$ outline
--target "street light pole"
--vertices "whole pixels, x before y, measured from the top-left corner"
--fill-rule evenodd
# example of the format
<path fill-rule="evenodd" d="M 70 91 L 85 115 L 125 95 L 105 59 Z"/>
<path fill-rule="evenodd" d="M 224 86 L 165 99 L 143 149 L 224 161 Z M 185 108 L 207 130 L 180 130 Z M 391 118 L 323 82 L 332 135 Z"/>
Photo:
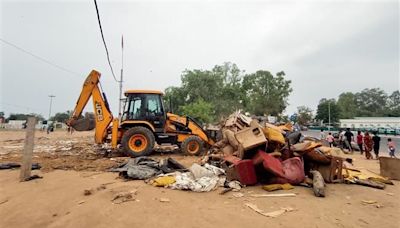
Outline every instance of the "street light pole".
<path fill-rule="evenodd" d="M 118 116 L 121 121 L 122 113 L 122 97 L 123 81 L 123 51 L 124 45 L 123 41 L 123 37 L 122 35 L 121 42 L 121 51 L 122 49 L 121 54 L 121 71 L 119 85 L 119 98 L 118 115 Z"/>
<path fill-rule="evenodd" d="M 50 119 L 51 115 L 52 103 L 52 99 L 56 96 L 54 95 L 50 95 L 47 97 L 50 97 L 50 104 L 49 109 L 49 113 L 48 122 Z"/>
<path fill-rule="evenodd" d="M 329 121 L 328 126 L 328 131 L 330 131 L 331 122 L 331 118 L 330 105 L 330 101 L 328 104 L 328 123 Z"/>

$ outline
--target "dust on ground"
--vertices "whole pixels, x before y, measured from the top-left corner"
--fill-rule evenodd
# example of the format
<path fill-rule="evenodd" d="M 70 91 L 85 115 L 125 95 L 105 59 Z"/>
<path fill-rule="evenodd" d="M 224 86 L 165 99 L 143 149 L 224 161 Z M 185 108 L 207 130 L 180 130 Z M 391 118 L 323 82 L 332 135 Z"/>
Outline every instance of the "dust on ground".
<path fill-rule="evenodd" d="M 33 158 L 33 162 L 39 163 L 42 167 L 43 172 L 51 171 L 56 169 L 82 171 L 106 171 L 124 164 L 129 158 L 121 153 L 108 153 L 107 149 L 94 144 L 94 132 L 76 132 L 69 134 L 64 131 L 56 131 L 48 134 L 44 131 L 37 131 L 35 134 L 35 142 Z M 24 144 L 25 131 L 20 131 L 0 131 L 0 162 L 20 162 Z M 185 165 L 190 165 L 199 159 L 196 157 L 190 157 L 184 156 L 176 149 L 172 151 L 167 148 L 158 148 L 151 156 L 158 158 L 171 157 Z"/>
<path fill-rule="evenodd" d="M 153 187 L 141 181 L 125 181 L 119 178 L 118 174 L 105 171 L 124 162 L 127 157 L 106 157 L 103 151 L 93 147 L 93 132 L 79 132 L 69 135 L 65 132 L 56 132 L 48 135 L 44 132 L 36 132 L 34 160 L 42 165 L 44 169 L 32 171 L 44 178 L 26 182 L 18 182 L 19 170 L 0 170 L 0 227 L 7 227 L 212 227 L 391 227 L 395 228 L 400 227 L 400 182 L 394 181 L 395 185 L 388 185 L 385 190 L 381 190 L 357 185 L 335 184 L 327 184 L 325 199 L 315 197 L 311 189 L 301 187 L 277 193 L 296 193 L 295 197 L 255 198 L 250 195 L 266 193 L 260 186 L 247 187 L 241 190 L 242 197 L 235 196 L 235 192 L 230 192 L 223 195 L 218 194 L 220 190 L 204 193 L 198 193 Z M 25 135 L 24 131 L 0 131 L 0 162 L 19 161 Z M 264 217 L 244 205 L 251 202 L 266 212 L 275 211 L 285 207 L 291 207 L 295 211 L 287 212 L 276 218 Z M 353 158 L 355 165 L 379 173 L 379 163 L 375 160 L 366 160 L 357 153 L 349 156 Z M 188 157 L 176 153 L 157 153 L 151 156 L 157 158 L 172 157 L 181 163 L 187 166 L 200 159 L 196 157 Z M 121 193 L 132 193 L 132 200 L 119 204 L 111 200 Z M 84 195 L 84 190 L 90 190 L 90 195 Z"/>

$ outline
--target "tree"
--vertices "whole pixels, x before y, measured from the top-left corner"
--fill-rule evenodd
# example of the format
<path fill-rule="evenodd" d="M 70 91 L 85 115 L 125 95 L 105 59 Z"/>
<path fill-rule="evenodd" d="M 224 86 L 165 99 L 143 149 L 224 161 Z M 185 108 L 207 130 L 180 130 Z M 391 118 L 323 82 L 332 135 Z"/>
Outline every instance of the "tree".
<path fill-rule="evenodd" d="M 164 100 L 170 110 L 178 114 L 197 113 L 188 109 L 193 108 L 198 108 L 198 106 L 212 107 L 212 118 L 206 118 L 202 117 L 203 120 L 207 119 L 215 121 L 227 116 L 236 110 L 242 109 L 256 115 L 264 115 L 269 114 L 277 116 L 286 108 L 288 95 L 292 91 L 290 87 L 290 80 L 284 80 L 285 72 L 279 72 L 275 77 L 267 71 L 258 71 L 253 74 L 244 75 L 244 71 L 240 70 L 236 64 L 227 62 L 221 65 L 216 65 L 210 70 L 197 70 L 199 69 L 190 70 L 186 69 L 182 74 L 181 79 L 182 85 L 178 87 L 168 87 L 165 91 Z M 189 105 L 195 103 L 197 105 Z"/>
<path fill-rule="evenodd" d="M 355 94 L 357 106 L 358 106 L 358 111 L 357 116 L 367 117 L 370 116 L 384 116 L 387 105 L 388 96 L 387 95 L 382 89 L 377 88 L 374 88 L 370 89 L 365 89 L 360 92 Z"/>
<path fill-rule="evenodd" d="M 180 106 L 184 105 L 185 103 L 185 97 L 183 89 L 179 87 L 173 87 L 173 86 L 165 89 L 165 96 L 163 97 L 164 101 L 164 105 L 165 103 L 167 107 L 169 112 L 179 112 L 180 110 Z"/>
<path fill-rule="evenodd" d="M 328 99 L 324 98 L 320 100 L 320 101 L 317 108 L 317 112 L 316 119 L 324 122 L 325 123 L 329 123 L 329 108 L 330 110 L 330 120 L 331 124 L 334 124 L 338 122 L 339 118 L 340 110 L 337 104 L 335 99 Z"/>
<path fill-rule="evenodd" d="M 27 120 L 27 118 L 32 116 L 37 118 L 40 122 L 41 121 L 45 120 L 43 116 L 39 114 L 33 113 L 28 114 L 16 113 L 10 113 L 9 117 L 5 119 L 7 123 L 10 120 Z"/>
<path fill-rule="evenodd" d="M 62 113 L 57 113 L 52 117 L 49 119 L 52 121 L 63 122 L 63 123 L 67 121 L 70 117 L 71 115 L 71 111 L 67 111 Z"/>
<path fill-rule="evenodd" d="M 291 81 L 284 78 L 285 74 L 284 72 L 278 72 L 276 76 L 274 76 L 268 71 L 259 70 L 255 73 L 244 76 L 242 84 L 242 90 L 244 94 L 244 104 L 245 110 L 250 112 L 256 115 L 271 115 L 276 116 L 281 113 L 286 109 L 287 103 L 287 99 L 292 90 L 290 86 Z"/>
<path fill-rule="evenodd" d="M 0 119 L 2 116 L 3 118 L 5 114 L 3 114 L 5 113 L 1 111 L 0 114 Z"/>
<path fill-rule="evenodd" d="M 313 117 L 312 112 L 312 110 L 308 107 L 304 106 L 300 106 L 296 109 L 298 109 L 297 114 L 297 123 L 301 124 L 299 125 L 308 126 L 311 121 Z"/>
<path fill-rule="evenodd" d="M 214 115 L 211 119 L 215 120 L 223 116 L 227 116 L 236 109 L 241 108 L 241 71 L 235 64 L 229 63 L 225 63 L 222 65 L 217 65 L 211 70 L 185 70 L 182 74 L 181 78 L 182 84 L 180 87 L 168 87 L 165 91 L 164 101 L 169 107 L 169 109 L 178 114 L 184 114 L 183 106 L 185 109 L 185 113 L 189 113 L 187 108 L 193 106 L 187 105 L 202 100 L 212 105 L 214 110 Z"/>
<path fill-rule="evenodd" d="M 347 92 L 340 94 L 337 102 L 338 107 L 340 110 L 340 118 L 346 119 L 350 119 L 355 117 L 358 115 L 359 111 L 355 94 L 354 94 L 350 92 Z"/>
<path fill-rule="evenodd" d="M 214 108 L 212 104 L 204 101 L 204 100 L 200 98 L 195 102 L 193 102 L 181 107 L 182 111 L 184 115 L 190 116 L 203 123 L 209 123 L 213 121 L 214 114 Z"/>
<path fill-rule="evenodd" d="M 214 102 L 216 110 L 217 116 L 219 118 L 227 116 L 236 110 L 243 109 L 243 94 L 241 89 L 242 83 L 242 75 L 243 71 L 238 68 L 236 64 L 227 62 L 222 65 L 217 65 L 212 69 L 213 74 L 217 75 L 223 79 L 223 83 L 221 89 L 220 87 L 220 92 L 219 96 Z"/>
<path fill-rule="evenodd" d="M 400 94 L 399 90 L 396 90 L 388 97 L 386 113 L 387 116 L 396 117 L 400 117 Z"/>

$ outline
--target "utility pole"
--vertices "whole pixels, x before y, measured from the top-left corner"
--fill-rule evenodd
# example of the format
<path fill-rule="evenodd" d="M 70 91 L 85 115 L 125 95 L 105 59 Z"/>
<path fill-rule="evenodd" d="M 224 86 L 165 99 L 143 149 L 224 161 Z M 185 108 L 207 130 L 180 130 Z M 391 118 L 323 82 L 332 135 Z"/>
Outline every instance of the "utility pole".
<path fill-rule="evenodd" d="M 53 95 L 50 95 L 47 97 L 50 97 L 50 102 L 49 113 L 48 122 L 50 119 L 51 115 L 52 103 L 52 99 L 57 96 Z"/>
<path fill-rule="evenodd" d="M 121 69 L 119 85 L 120 86 L 119 101 L 119 106 L 118 111 L 119 115 L 118 116 L 120 120 L 122 116 L 122 95 L 123 83 L 122 85 L 123 81 L 123 45 L 124 47 L 123 42 L 123 36 L 122 34 L 121 43 L 121 49 L 122 47 L 121 57 L 122 61 L 121 65 Z"/>
<path fill-rule="evenodd" d="M 330 102 L 328 102 L 328 123 L 329 121 L 328 126 L 328 131 L 330 131 L 331 123 L 331 117 L 330 106 Z"/>

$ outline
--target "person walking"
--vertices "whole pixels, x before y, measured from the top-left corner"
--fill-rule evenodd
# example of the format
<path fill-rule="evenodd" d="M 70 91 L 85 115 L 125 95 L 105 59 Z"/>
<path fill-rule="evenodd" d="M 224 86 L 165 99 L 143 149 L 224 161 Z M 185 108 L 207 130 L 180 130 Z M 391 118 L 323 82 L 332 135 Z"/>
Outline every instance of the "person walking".
<path fill-rule="evenodd" d="M 392 158 L 396 158 L 395 153 L 395 145 L 394 140 L 393 142 L 391 138 L 388 138 L 388 143 L 387 143 L 389 154 L 390 157 Z"/>
<path fill-rule="evenodd" d="M 344 149 L 345 147 L 345 135 L 344 137 L 345 131 L 342 129 L 340 129 L 339 134 L 339 144 L 341 149 Z"/>
<path fill-rule="evenodd" d="M 334 138 L 331 133 L 332 132 L 329 132 L 327 137 L 326 138 L 326 139 L 328 142 L 331 148 L 332 147 L 333 147 Z"/>
<path fill-rule="evenodd" d="M 363 153 L 363 137 L 360 130 L 359 132 L 358 130 L 357 138 L 356 138 L 358 146 L 359 146 L 360 152 L 362 156 Z"/>
<path fill-rule="evenodd" d="M 373 149 L 376 157 L 374 158 L 379 159 L 379 155 L 380 143 L 381 138 L 378 135 L 377 131 L 374 131 L 374 136 L 372 137 L 373 143 Z"/>
<path fill-rule="evenodd" d="M 365 148 L 364 146 L 364 148 L 366 159 L 371 159 L 373 158 L 370 152 L 371 152 L 373 146 L 373 142 L 372 139 L 369 134 L 367 130 L 364 135 L 364 139 L 363 137 L 364 143 Z"/>
<path fill-rule="evenodd" d="M 321 128 L 320 136 L 320 140 L 325 140 L 326 139 L 324 130 L 322 129 Z"/>
<path fill-rule="evenodd" d="M 351 142 L 354 141 L 354 135 L 350 130 L 350 128 L 347 128 L 345 134 L 344 132 L 346 146 L 348 147 L 349 151 L 353 152 L 353 149 L 351 145 Z"/>

